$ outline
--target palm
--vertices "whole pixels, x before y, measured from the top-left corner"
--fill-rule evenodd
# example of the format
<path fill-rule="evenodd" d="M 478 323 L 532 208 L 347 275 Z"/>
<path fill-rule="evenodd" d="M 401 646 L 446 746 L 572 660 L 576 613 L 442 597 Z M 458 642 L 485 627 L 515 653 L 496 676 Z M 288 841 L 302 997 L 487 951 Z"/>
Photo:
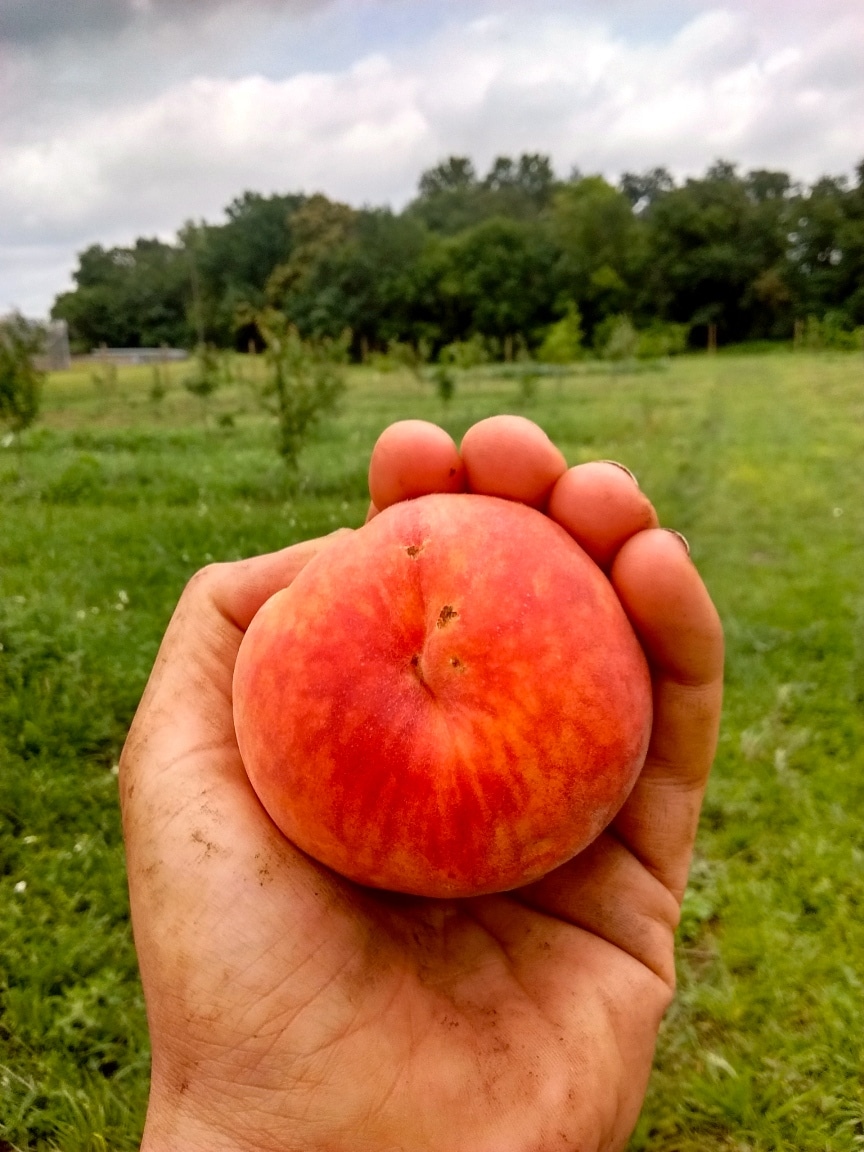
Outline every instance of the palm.
<path fill-rule="evenodd" d="M 458 901 L 437 901 L 372 892 L 342 880 L 295 849 L 272 825 L 248 784 L 237 749 L 230 710 L 232 669 L 243 631 L 260 603 L 301 569 L 315 545 L 206 575 L 184 596 L 127 744 L 122 781 L 133 916 L 153 1042 L 153 1086 L 147 1132 L 154 1149 L 162 1133 L 191 1147 L 217 1147 L 214 1132 L 225 1137 L 225 1147 L 279 1148 L 476 1150 L 621 1148 L 639 1112 L 660 1019 L 672 995 L 672 935 L 717 720 L 716 650 L 710 689 L 680 682 L 655 601 L 670 596 L 661 571 L 671 572 L 672 613 L 686 618 L 673 590 L 692 589 L 675 541 L 661 533 L 644 532 L 617 551 L 613 581 L 655 665 L 655 704 L 674 721 L 656 724 L 646 771 L 612 828 L 575 860 L 539 882 L 515 893 Z M 698 737 L 682 748 L 681 703 L 696 716 Z M 684 755 L 690 758 L 664 793 L 664 778 Z M 648 563 L 653 590 L 642 588 L 639 573 Z M 711 613 L 702 634 L 717 629 Z"/>
<path fill-rule="evenodd" d="M 198 1091 L 213 1100 L 225 1082 L 264 1093 L 268 1102 L 246 1133 L 253 1146 L 265 1147 L 282 1133 L 288 1115 L 303 1148 L 315 1148 L 315 1129 L 301 1133 L 298 1114 L 329 1107 L 348 1149 L 360 1146 L 351 1135 L 362 1127 L 370 1148 L 396 1148 L 410 1117 L 414 1146 L 430 1149 L 521 1147 L 530 1133 L 543 1133 L 542 1148 L 606 1148 L 612 1134 L 629 1132 L 638 1113 L 660 1018 L 670 999 L 670 987 L 643 964 L 605 939 L 528 905 L 537 891 L 445 902 L 370 892 L 340 880 L 296 851 L 271 827 L 247 789 L 238 764 L 229 756 L 201 768 L 211 778 L 225 780 L 224 796 L 211 791 L 206 821 L 196 804 L 178 822 L 194 831 L 169 867 L 186 873 L 190 901 L 184 930 L 168 932 L 158 942 L 160 971 L 170 975 L 152 1004 L 164 1006 L 166 1028 L 178 1043 L 177 1020 L 183 1020 L 183 1046 L 206 1050 L 207 1060 L 197 1064 Z M 182 974 L 190 936 L 219 943 Z M 244 818 L 232 828 L 230 845 L 218 833 L 224 803 Z M 626 892 L 598 893 L 619 907 Z M 298 1109 L 298 1084 L 307 1085 L 302 1109 Z M 618 1010 L 625 1001 L 639 1010 Z"/>

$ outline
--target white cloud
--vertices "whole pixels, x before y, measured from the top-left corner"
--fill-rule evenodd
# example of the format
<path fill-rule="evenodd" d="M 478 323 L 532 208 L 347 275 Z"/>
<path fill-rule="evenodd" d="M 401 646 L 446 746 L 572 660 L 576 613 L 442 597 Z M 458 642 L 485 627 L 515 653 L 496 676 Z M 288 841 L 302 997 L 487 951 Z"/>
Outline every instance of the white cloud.
<path fill-rule="evenodd" d="M 246 187 L 261 191 L 319 190 L 354 203 L 402 203 L 412 194 L 420 171 L 450 152 L 471 154 L 482 169 L 501 152 L 548 151 L 563 174 L 573 165 L 611 176 L 664 163 L 679 174 L 701 172 L 718 155 L 755 167 L 782 167 L 804 180 L 849 169 L 860 157 L 860 110 L 864 103 L 864 17 L 855 0 L 825 0 L 819 11 L 795 0 L 709 5 L 680 0 L 674 26 L 656 0 L 637 9 L 626 0 L 604 7 L 590 0 L 575 8 L 544 0 L 529 7 L 507 2 L 438 0 L 436 25 L 411 41 L 358 43 L 352 58 L 323 66 L 275 68 L 272 45 L 279 36 L 293 44 L 293 58 L 319 55 L 329 27 L 345 16 L 345 5 L 322 6 L 312 22 L 274 23 L 278 2 L 212 3 L 193 43 L 174 23 L 154 22 L 151 40 L 137 41 L 128 28 L 114 40 L 115 55 L 94 71 L 84 46 L 65 43 L 45 58 L 0 47 L 0 98 L 16 102 L 21 114 L 0 124 L 0 303 L 16 299 L 29 308 L 45 308 L 72 266 L 74 252 L 90 242 L 124 243 L 141 234 L 169 236 L 187 217 L 217 218 L 220 208 Z M 24 272 L 24 251 L 30 252 L 32 272 Z M 380 15 L 388 3 L 365 2 Z M 58 282 L 46 292 L 52 266 Z M 243 14 L 240 35 L 232 15 Z M 406 3 L 388 0 L 394 13 Z"/>

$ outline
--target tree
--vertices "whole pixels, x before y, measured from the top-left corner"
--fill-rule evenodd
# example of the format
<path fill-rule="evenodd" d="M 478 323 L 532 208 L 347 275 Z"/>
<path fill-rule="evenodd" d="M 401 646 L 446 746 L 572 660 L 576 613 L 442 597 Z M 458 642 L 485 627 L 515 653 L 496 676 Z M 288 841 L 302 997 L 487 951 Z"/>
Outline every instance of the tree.
<path fill-rule="evenodd" d="M 626 196 L 634 210 L 638 212 L 650 207 L 662 195 L 672 190 L 675 186 L 674 179 L 665 167 L 656 167 L 641 174 L 637 174 L 626 172 L 622 175 L 619 186 L 622 193 Z"/>
<path fill-rule="evenodd" d="M 292 296 L 299 296 L 307 291 L 320 263 L 349 238 L 356 216 L 355 210 L 345 204 L 332 201 L 319 193 L 308 199 L 295 213 L 292 220 L 293 246 L 290 259 L 274 268 L 268 279 L 266 289 L 269 303 L 276 308 L 285 308 Z"/>
<path fill-rule="evenodd" d="M 191 287 L 197 296 L 192 308 L 200 312 L 200 322 L 195 318 L 196 339 L 244 349 L 257 332 L 245 322 L 248 315 L 259 311 L 266 303 L 265 285 L 274 268 L 290 259 L 293 245 L 292 217 L 307 199 L 301 195 L 275 195 L 268 197 L 247 190 L 225 208 L 226 223 L 219 225 L 188 223 L 178 232 L 178 240 L 186 255 Z"/>
<path fill-rule="evenodd" d="M 496 157 L 484 179 L 479 180 L 473 164 L 467 157 L 452 157 L 421 175 L 417 199 L 408 207 L 407 214 L 421 220 L 431 231 L 442 235 L 451 236 L 495 217 L 503 216 L 515 219 L 535 219 L 548 207 L 557 184 L 550 157 L 539 153 L 524 153 L 517 160 L 507 156 Z"/>
<path fill-rule="evenodd" d="M 18 434 L 33 423 L 39 412 L 43 374 L 36 369 L 34 359 L 42 349 L 44 340 L 44 329 L 30 322 L 16 312 L 0 321 L 0 421 L 10 429 L 13 434 Z"/>
<path fill-rule="evenodd" d="M 266 359 L 268 370 L 268 393 L 274 396 L 279 426 L 278 450 L 289 469 L 296 470 L 300 452 L 316 423 L 336 405 L 345 388 L 341 367 L 347 352 L 347 338 L 340 341 L 304 342 L 284 315 L 271 308 L 258 317 L 259 327 L 266 341 Z"/>
<path fill-rule="evenodd" d="M 552 212 L 552 227 L 560 253 L 560 274 L 567 298 L 576 302 L 590 332 L 605 317 L 631 308 L 634 284 L 640 279 L 644 256 L 644 224 L 634 213 L 627 197 L 599 176 L 590 176 L 564 186 L 555 193 Z"/>
<path fill-rule="evenodd" d="M 520 216 L 531 216 L 549 205 L 556 181 L 550 158 L 542 154 L 521 154 L 517 161 L 505 156 L 497 157 L 483 181 L 482 187 L 487 191 L 490 213 Z"/>
<path fill-rule="evenodd" d="M 564 316 L 548 328 L 537 354 L 537 359 L 542 362 L 554 364 L 568 364 L 578 360 L 582 352 L 582 342 L 583 336 L 581 318 L 578 307 L 570 300 Z"/>
<path fill-rule="evenodd" d="M 436 196 L 457 192 L 464 192 L 477 186 L 477 178 L 473 163 L 469 157 L 452 156 L 436 166 L 422 173 L 419 183 L 419 194 L 421 198 L 430 199 Z"/>
<path fill-rule="evenodd" d="M 354 351 L 384 348 L 395 340 L 418 339 L 412 320 L 416 283 L 414 273 L 427 239 L 426 229 L 416 218 L 396 215 L 387 209 L 356 211 L 328 202 L 316 204 L 314 226 L 311 218 L 312 200 L 296 215 L 298 244 L 291 262 L 275 270 L 268 287 L 272 302 L 289 315 L 303 337 L 338 337 L 347 327 L 352 330 Z"/>
<path fill-rule="evenodd" d="M 706 325 L 716 324 L 725 340 L 789 334 L 792 324 L 787 253 L 793 209 L 783 174 L 758 172 L 742 178 L 730 162 L 717 161 L 701 179 L 688 179 L 684 185 L 659 195 L 643 215 L 647 230 L 648 257 L 637 308 L 646 319 L 655 316 L 691 325 L 704 341 Z"/>
<path fill-rule="evenodd" d="M 446 242 L 438 292 L 442 317 L 445 321 L 446 343 L 467 338 L 476 333 L 503 343 L 519 335 L 525 336 L 549 322 L 556 293 L 550 275 L 555 255 L 546 229 L 542 225 L 498 217 L 486 221 Z"/>
<path fill-rule="evenodd" d="M 822 177 L 796 203 L 796 227 L 794 233 L 795 282 L 800 314 L 823 317 L 830 312 L 838 313 L 846 327 L 864 323 L 864 162 L 857 168 L 858 184 L 852 188 L 845 178 Z"/>
<path fill-rule="evenodd" d="M 162 345 L 189 346 L 195 326 L 189 320 L 192 296 L 188 264 L 182 250 L 156 239 L 140 238 L 132 247 L 105 249 L 100 245 L 93 245 L 79 255 L 79 268 L 74 274 L 77 289 L 57 297 L 51 312 L 53 318 L 67 320 L 72 345 L 79 351 L 86 352 L 102 344 L 114 347 L 158 347 Z"/>

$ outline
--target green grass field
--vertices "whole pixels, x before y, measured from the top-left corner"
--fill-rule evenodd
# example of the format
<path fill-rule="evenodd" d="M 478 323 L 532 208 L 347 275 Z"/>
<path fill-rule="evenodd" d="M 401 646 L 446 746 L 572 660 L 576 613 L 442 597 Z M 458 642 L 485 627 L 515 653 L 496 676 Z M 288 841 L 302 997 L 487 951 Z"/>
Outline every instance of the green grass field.
<path fill-rule="evenodd" d="M 476 419 L 515 410 L 536 419 L 559 443 L 570 461 L 616 458 L 633 468 L 667 525 L 683 530 L 725 620 L 728 642 L 727 700 L 718 759 L 709 791 L 679 941 L 680 994 L 664 1025 L 652 1085 L 631 1149 L 655 1152 L 852 1150 L 864 1148 L 864 527 L 864 358 L 826 355 L 693 357 L 633 373 L 600 365 L 540 378 L 534 398 L 526 400 L 517 377 L 485 370 L 463 377 L 447 410 L 431 389 L 406 376 L 352 370 L 346 402 L 303 454 L 299 477 L 292 482 L 274 449 L 274 428 L 258 407 L 251 379 L 223 387 L 206 406 L 174 382 L 161 402 L 150 399 L 150 371 L 124 370 L 115 390 L 98 390 L 87 372 L 50 378 L 43 416 L 21 445 L 0 447 L 0 1149 L 124 1150 L 137 1147 L 146 1099 L 148 1060 L 146 1029 L 129 924 L 114 770 L 125 733 L 174 603 L 189 575 L 208 561 L 249 555 L 363 520 L 366 465 L 375 436 L 391 420 L 412 416 L 438 420 L 457 437 Z"/>

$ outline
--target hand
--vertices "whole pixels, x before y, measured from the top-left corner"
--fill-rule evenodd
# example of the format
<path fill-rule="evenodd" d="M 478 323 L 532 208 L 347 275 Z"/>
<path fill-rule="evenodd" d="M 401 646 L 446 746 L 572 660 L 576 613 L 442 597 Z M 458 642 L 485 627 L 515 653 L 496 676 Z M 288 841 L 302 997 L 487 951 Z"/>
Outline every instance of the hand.
<path fill-rule="evenodd" d="M 371 515 L 395 501 L 434 491 L 470 491 L 510 497 L 546 510 L 605 568 L 648 654 L 654 681 L 655 721 L 648 758 L 636 787 L 611 827 L 582 854 L 532 886 L 512 893 L 461 901 L 436 901 L 369 891 L 343 880 L 301 853 L 276 830 L 249 786 L 237 749 L 231 711 L 232 670 L 244 631 L 262 602 L 290 581 L 329 540 L 314 541 L 249 561 L 209 567 L 192 579 L 174 614 L 124 750 L 120 778 L 134 931 L 147 1005 L 153 1055 L 151 1095 L 142 1147 L 148 1152 L 237 1149 L 345 1152 L 590 1152 L 623 1148 L 641 1108 L 659 1024 L 674 991 L 673 941 L 704 789 L 714 752 L 721 698 L 722 634 L 716 613 L 679 537 L 657 528 L 656 514 L 625 470 L 604 462 L 571 469 L 539 428 L 517 417 L 496 417 L 469 430 L 460 453 L 442 430 L 415 421 L 393 426 L 378 441 L 370 467 Z"/>

